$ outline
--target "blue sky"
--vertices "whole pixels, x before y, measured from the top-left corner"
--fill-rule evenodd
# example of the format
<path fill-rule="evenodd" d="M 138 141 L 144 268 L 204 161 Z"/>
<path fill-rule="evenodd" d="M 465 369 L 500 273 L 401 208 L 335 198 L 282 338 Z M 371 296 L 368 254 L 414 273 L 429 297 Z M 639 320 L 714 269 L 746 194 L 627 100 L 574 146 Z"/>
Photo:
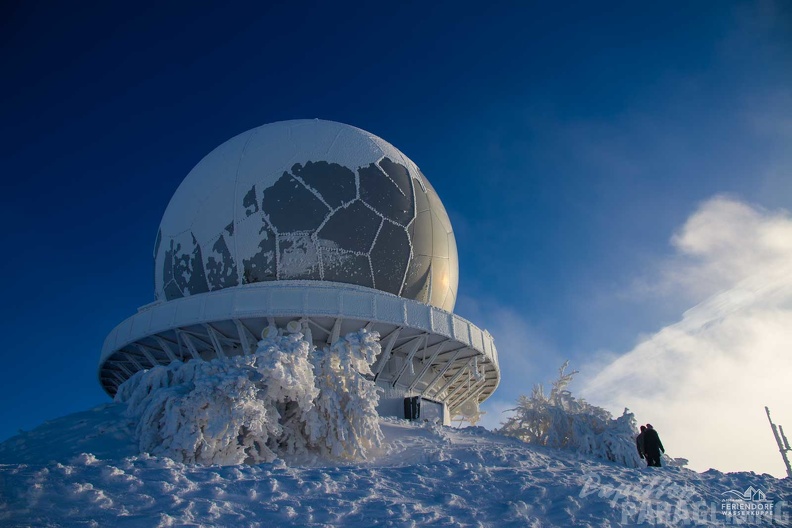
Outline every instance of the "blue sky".
<path fill-rule="evenodd" d="M 230 137 L 261 124 L 286 119 L 319 117 L 348 123 L 383 137 L 411 157 L 433 183 L 451 215 L 460 254 L 460 300 L 455 311 L 492 331 L 500 352 L 505 377 L 489 408 L 488 420 L 536 382 L 549 381 L 562 360 L 570 358 L 588 398 L 618 410 L 631 402 L 612 402 L 595 389 L 613 361 L 683 319 L 685 311 L 706 302 L 763 267 L 765 260 L 750 263 L 706 288 L 695 289 L 684 277 L 710 277 L 757 235 L 747 232 L 721 253 L 695 249 L 680 232 L 699 240 L 738 226 L 783 224 L 792 205 L 792 11 L 786 2 L 670 2 L 661 4 L 568 2 L 561 6 L 505 3 L 403 3 L 391 6 L 306 3 L 278 7 L 249 3 L 193 7 L 107 3 L 55 4 L 6 1 L 0 9 L 0 154 L 3 273 L 0 360 L 0 440 L 50 419 L 107 401 L 96 380 L 96 362 L 106 333 L 140 306 L 153 300 L 152 249 L 160 218 L 176 186 L 205 154 Z M 718 228 L 703 233 L 694 220 L 713 217 Z M 778 421 L 792 424 L 792 409 L 777 409 Z M 639 422 L 651 421 L 654 400 L 643 407 Z M 783 348 L 776 344 L 764 359 L 772 362 Z M 673 372 L 657 371 L 657 378 L 674 378 Z M 684 456 L 688 446 L 677 445 L 674 454 Z M 660 432 L 678 427 L 669 419 Z M 679 443 L 701 441 L 679 435 Z M 788 315 L 790 304 L 774 308 Z"/>

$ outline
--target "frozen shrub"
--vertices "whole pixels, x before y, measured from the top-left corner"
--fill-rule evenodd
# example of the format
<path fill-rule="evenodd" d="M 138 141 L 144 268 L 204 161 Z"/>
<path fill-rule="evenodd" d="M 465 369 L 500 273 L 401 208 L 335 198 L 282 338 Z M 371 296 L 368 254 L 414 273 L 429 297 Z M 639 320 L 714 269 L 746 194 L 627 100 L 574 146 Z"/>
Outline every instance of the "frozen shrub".
<path fill-rule="evenodd" d="M 592 405 L 581 399 L 576 399 L 567 388 L 576 371 L 565 373 L 568 361 L 559 370 L 559 378 L 553 384 L 549 395 L 545 395 L 542 385 L 535 385 L 530 398 L 523 395 L 519 397 L 513 416 L 509 417 L 498 431 L 502 434 L 515 437 L 528 443 L 558 448 L 565 448 L 590 456 L 611 461 L 630 467 L 643 467 L 635 445 L 636 422 L 633 414 L 626 408 L 623 415 L 615 419 L 607 410 Z"/>

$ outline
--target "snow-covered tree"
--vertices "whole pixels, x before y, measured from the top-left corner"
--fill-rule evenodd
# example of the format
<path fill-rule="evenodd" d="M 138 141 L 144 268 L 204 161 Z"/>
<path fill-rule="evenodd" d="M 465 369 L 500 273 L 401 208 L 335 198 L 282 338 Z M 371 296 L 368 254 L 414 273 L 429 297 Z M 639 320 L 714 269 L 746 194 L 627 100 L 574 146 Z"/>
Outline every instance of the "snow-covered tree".
<path fill-rule="evenodd" d="M 255 463 L 273 461 L 278 451 L 293 452 L 305 446 L 301 433 L 295 433 L 307 420 L 318 392 L 314 385 L 312 366 L 308 360 L 309 346 L 298 333 L 262 340 L 254 354 L 209 361 L 176 362 L 137 373 L 119 388 L 115 400 L 127 403 L 127 415 L 138 421 L 136 431 L 141 451 L 165 456 L 187 463 L 224 464 Z M 283 419 L 286 413 L 290 414 L 288 422 Z"/>
<path fill-rule="evenodd" d="M 315 351 L 313 355 L 314 372 L 319 394 L 315 401 L 319 419 L 318 424 L 320 441 L 318 447 L 322 453 L 338 458 L 355 459 L 365 459 L 367 451 L 379 446 L 383 438 L 376 409 L 379 399 L 379 391 L 374 382 L 364 376 L 374 376 L 370 368 L 380 353 L 379 334 L 364 329 L 344 336 L 330 347 Z"/>
<path fill-rule="evenodd" d="M 377 334 L 363 330 L 346 335 L 330 348 L 318 351 L 298 333 L 288 334 L 280 332 L 259 342 L 255 354 L 203 361 L 176 362 L 137 373 L 119 387 L 115 400 L 127 403 L 127 415 L 137 421 L 136 433 L 140 451 L 169 457 L 181 462 L 225 465 L 268 462 L 278 457 L 313 451 L 326 455 L 349 459 L 364 458 L 368 450 L 379 445 L 382 437 L 376 411 L 378 395 L 372 382 L 364 378 L 380 350 Z"/>
<path fill-rule="evenodd" d="M 559 370 L 559 377 L 553 384 L 549 395 L 545 394 L 543 386 L 539 384 L 534 386 L 530 397 L 520 396 L 511 416 L 504 422 L 498 432 L 502 434 L 515 437 L 528 443 L 558 448 L 570 449 L 594 457 L 612 461 L 630 467 L 643 467 L 635 446 L 636 424 L 634 415 L 627 409 L 616 419 L 606 410 L 588 403 L 584 400 L 575 398 L 567 388 L 577 370 L 566 374 L 567 362 Z"/>

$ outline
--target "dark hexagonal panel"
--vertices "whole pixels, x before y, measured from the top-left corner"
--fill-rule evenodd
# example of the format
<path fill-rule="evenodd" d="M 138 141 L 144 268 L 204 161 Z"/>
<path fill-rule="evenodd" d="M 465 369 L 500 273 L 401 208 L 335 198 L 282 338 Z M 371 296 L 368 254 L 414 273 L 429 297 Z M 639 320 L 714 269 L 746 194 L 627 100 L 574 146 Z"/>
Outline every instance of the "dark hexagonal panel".
<path fill-rule="evenodd" d="M 405 228 L 385 221 L 380 231 L 373 249 L 370 254 L 375 281 L 375 287 L 380 290 L 399 295 L 410 256 L 410 244 Z"/>
<path fill-rule="evenodd" d="M 225 240 L 225 236 L 221 235 L 212 246 L 212 251 L 207 257 L 205 266 L 208 285 L 210 290 L 217 290 L 237 285 L 237 269 L 236 264 Z"/>
<path fill-rule="evenodd" d="M 345 208 L 340 209 L 333 213 L 323 227 L 316 233 L 320 246 L 332 249 L 344 249 L 361 253 L 368 253 L 373 243 L 382 219 L 378 215 L 359 200 L 357 200 Z"/>
<path fill-rule="evenodd" d="M 168 290 L 165 288 L 166 298 L 169 300 L 175 298 L 183 297 L 183 293 L 177 288 L 173 282 L 174 277 L 173 273 L 174 251 L 174 244 L 172 239 L 167 247 L 166 245 L 163 261 L 163 277 L 162 282 L 165 284 L 172 283 L 173 285 L 170 289 L 170 294 L 168 294 Z M 174 292 L 174 288 L 178 291 L 178 295 L 173 296 Z"/>
<path fill-rule="evenodd" d="M 164 293 L 167 300 L 171 300 L 180 298 L 185 296 L 172 279 L 171 281 L 167 282 L 164 288 Z"/>
<path fill-rule="evenodd" d="M 361 255 L 345 251 L 322 249 L 320 251 L 322 262 L 323 276 L 325 281 L 330 281 L 355 284 L 374 288 L 371 272 L 371 268 L 368 257 Z"/>
<path fill-rule="evenodd" d="M 300 178 L 309 186 L 318 192 L 330 207 L 336 208 L 355 199 L 357 194 L 354 172 L 348 168 L 335 163 L 329 163 L 325 161 L 313 162 L 309 161 L 305 165 L 295 164 L 292 168 L 292 173 Z"/>
<path fill-rule="evenodd" d="M 171 247 L 173 251 L 173 277 L 176 284 L 185 295 L 192 295 L 209 291 L 203 267 L 203 261 L 200 246 L 194 237 L 191 233 L 187 236 L 182 236 L 180 242 L 171 241 Z"/>
<path fill-rule="evenodd" d="M 375 164 L 358 169 L 360 179 L 360 195 L 363 200 L 383 215 L 397 223 L 406 226 L 412 219 L 414 215 L 414 207 L 412 193 L 405 195 L 399 187 Z"/>
<path fill-rule="evenodd" d="M 275 232 L 261 219 L 261 224 L 258 230 L 259 237 L 259 241 L 256 253 L 249 258 L 242 258 L 243 270 L 242 282 L 245 284 L 275 280 L 277 279 L 276 256 L 277 245 Z M 248 221 L 254 221 L 253 218 Z"/>
<path fill-rule="evenodd" d="M 412 188 L 410 175 L 406 167 L 385 157 L 378 164 L 399 188 L 405 196 L 412 196 Z"/>
<path fill-rule="evenodd" d="M 268 215 L 271 223 L 278 233 L 284 233 L 298 231 L 313 231 L 322 223 L 329 210 L 316 196 L 291 175 L 285 172 L 272 187 L 265 189 L 262 205 L 263 209 Z"/>
<path fill-rule="evenodd" d="M 253 186 L 245 195 L 243 198 L 243 206 L 247 217 L 255 213 L 259 210 L 258 202 L 255 191 L 255 186 Z"/>

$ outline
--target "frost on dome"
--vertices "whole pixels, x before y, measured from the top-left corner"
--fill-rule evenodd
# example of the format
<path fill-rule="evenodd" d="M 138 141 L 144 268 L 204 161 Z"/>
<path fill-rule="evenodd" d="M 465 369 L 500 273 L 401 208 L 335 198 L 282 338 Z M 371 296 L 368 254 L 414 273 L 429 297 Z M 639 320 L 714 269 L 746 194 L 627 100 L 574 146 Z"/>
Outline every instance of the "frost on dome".
<path fill-rule="evenodd" d="M 380 351 L 379 334 L 361 330 L 341 338 L 331 347 L 318 350 L 307 342 L 300 333 L 275 335 L 260 341 L 254 354 L 207 361 L 176 362 L 137 373 L 118 388 L 116 401 L 127 403 L 127 415 L 137 422 L 136 435 L 141 452 L 168 457 L 180 462 L 227 465 L 272 462 L 275 458 L 312 452 L 334 458 L 357 460 L 365 458 L 368 451 L 379 446 L 382 439 L 376 408 L 379 396 L 374 381 L 364 378 Z"/>
<path fill-rule="evenodd" d="M 458 283 L 458 255 L 452 226 L 439 196 L 419 168 L 393 146 L 354 127 L 328 122 L 280 122 L 255 129 L 222 144 L 199 163 L 181 184 L 166 210 L 155 242 L 155 289 L 158 300 L 165 301 L 246 284 L 282 280 L 330 281 L 369 287 L 453 311 Z"/>

